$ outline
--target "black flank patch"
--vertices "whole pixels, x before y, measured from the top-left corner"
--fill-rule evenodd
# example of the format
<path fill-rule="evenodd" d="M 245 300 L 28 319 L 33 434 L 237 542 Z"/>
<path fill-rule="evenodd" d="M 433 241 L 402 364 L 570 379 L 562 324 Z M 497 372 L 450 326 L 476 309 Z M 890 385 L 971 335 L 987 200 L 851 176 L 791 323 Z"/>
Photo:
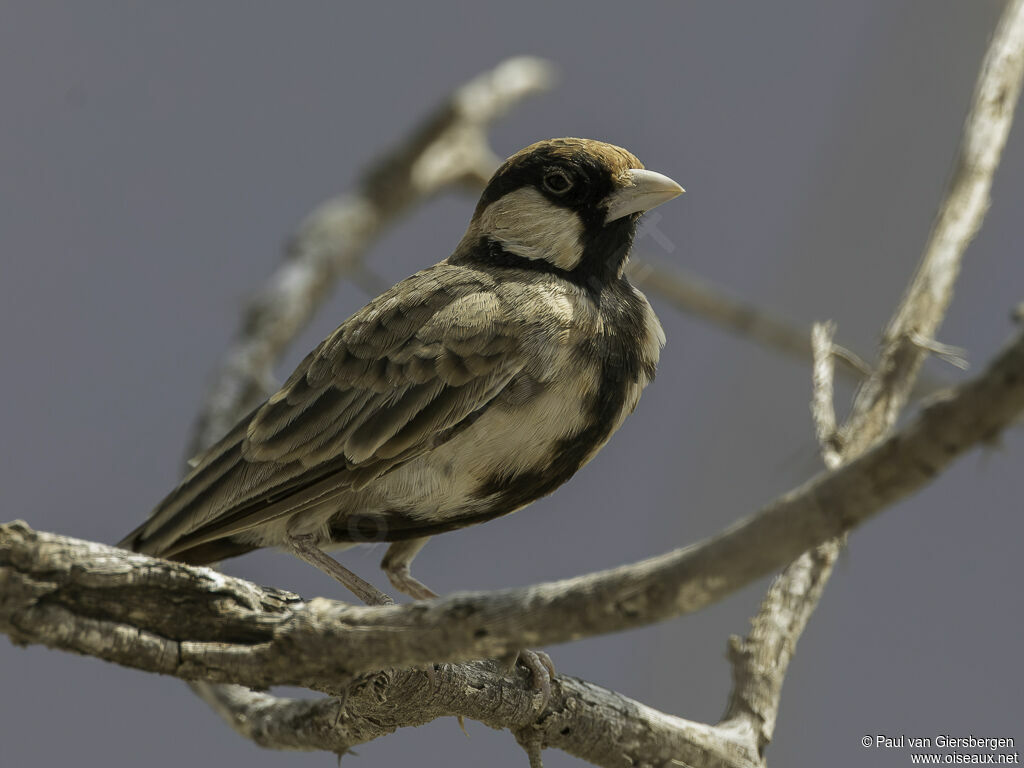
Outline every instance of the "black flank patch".
<path fill-rule="evenodd" d="M 653 368 L 641 360 L 640 350 L 634 341 L 645 332 L 643 304 L 625 279 L 621 279 L 600 294 L 600 310 L 606 327 L 618 329 L 619 333 L 602 335 L 586 341 L 580 352 L 589 359 L 602 360 L 598 390 L 590 405 L 589 426 L 576 435 L 558 442 L 545 465 L 511 478 L 493 476 L 483 483 L 476 493 L 477 498 L 495 497 L 492 508 L 479 516 L 484 519 L 512 512 L 553 491 L 565 482 L 581 467 L 588 455 L 608 438 L 614 421 L 623 409 L 628 387 L 637 382 L 641 371 L 653 378 Z"/>
<path fill-rule="evenodd" d="M 596 301 L 604 288 L 617 280 L 630 250 L 636 227 L 636 217 L 628 216 L 601 229 L 623 229 L 616 238 L 603 235 L 591 235 L 589 229 L 585 230 L 583 255 L 578 265 L 572 270 L 565 270 L 544 259 L 531 259 L 509 252 L 498 242 L 483 236 L 474 247 L 450 259 L 450 263 L 470 263 L 554 274 L 580 287 Z"/>

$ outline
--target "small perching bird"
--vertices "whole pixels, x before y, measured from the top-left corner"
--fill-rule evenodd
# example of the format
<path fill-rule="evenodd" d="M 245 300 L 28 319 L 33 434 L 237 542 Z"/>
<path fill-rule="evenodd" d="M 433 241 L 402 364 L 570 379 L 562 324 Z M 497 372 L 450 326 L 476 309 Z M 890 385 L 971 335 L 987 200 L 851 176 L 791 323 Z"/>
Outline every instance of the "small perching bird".
<path fill-rule="evenodd" d="M 119 546 L 192 564 L 208 564 L 266 546 L 286 547 L 365 597 L 367 585 L 323 552 L 324 547 L 391 541 L 381 566 L 396 589 L 418 600 L 436 595 L 410 574 L 410 564 L 429 536 L 506 515 L 555 490 L 596 454 L 634 408 L 654 373 L 665 335 L 649 304 L 623 275 L 640 214 L 684 192 L 668 177 L 649 171 L 628 151 L 599 141 L 567 138 L 538 142 L 511 156 L 496 172 L 482 194 L 464 238 L 449 258 L 396 284 L 343 323 L 303 361 L 279 391 L 245 417 L 222 440 L 196 458 L 183 482 Z"/>

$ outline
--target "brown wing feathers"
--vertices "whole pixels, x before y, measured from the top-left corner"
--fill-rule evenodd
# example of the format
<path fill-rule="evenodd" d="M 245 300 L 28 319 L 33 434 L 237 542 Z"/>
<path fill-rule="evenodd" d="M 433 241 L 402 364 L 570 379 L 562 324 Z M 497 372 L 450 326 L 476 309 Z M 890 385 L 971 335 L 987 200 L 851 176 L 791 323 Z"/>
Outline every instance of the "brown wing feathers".
<path fill-rule="evenodd" d="M 505 324 L 508 315 L 491 289 L 494 281 L 471 270 L 441 264 L 423 271 L 394 287 L 344 323 L 301 363 L 282 388 L 202 457 L 180 486 L 159 505 L 150 519 L 121 543 L 151 554 L 172 556 L 190 550 L 193 556 L 211 542 L 324 501 L 326 493 L 368 482 L 437 443 L 438 435 L 450 437 L 463 421 L 480 411 L 522 367 Z M 205 547 L 215 554 L 223 548 Z"/>

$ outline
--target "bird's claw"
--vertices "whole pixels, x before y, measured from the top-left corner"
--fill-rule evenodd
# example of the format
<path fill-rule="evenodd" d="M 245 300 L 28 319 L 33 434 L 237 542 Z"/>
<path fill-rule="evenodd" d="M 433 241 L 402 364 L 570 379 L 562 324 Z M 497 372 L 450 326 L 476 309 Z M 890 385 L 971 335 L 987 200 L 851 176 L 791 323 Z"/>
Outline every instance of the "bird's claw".
<path fill-rule="evenodd" d="M 520 663 L 530 674 L 533 684 L 534 690 L 541 695 L 540 705 L 538 711 L 542 712 L 547 706 L 550 700 L 552 691 L 552 681 L 556 674 L 554 665 L 549 655 L 545 652 L 528 649 L 523 649 L 514 655 L 510 655 L 506 660 L 511 668 Z"/>

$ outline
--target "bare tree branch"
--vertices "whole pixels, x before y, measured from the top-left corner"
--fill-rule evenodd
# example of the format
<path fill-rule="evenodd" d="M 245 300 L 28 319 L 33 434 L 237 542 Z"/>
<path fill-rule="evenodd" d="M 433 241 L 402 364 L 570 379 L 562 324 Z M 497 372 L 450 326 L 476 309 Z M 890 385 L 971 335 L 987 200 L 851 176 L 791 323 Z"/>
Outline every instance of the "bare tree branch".
<path fill-rule="evenodd" d="M 687 765 L 720 768 L 752 768 L 758 761 L 738 734 L 659 712 L 629 698 L 584 681 L 562 676 L 555 678 L 552 699 L 539 721 L 533 702 L 535 693 L 526 677 L 507 677 L 493 663 L 478 662 L 434 668 L 435 684 L 422 672 L 407 670 L 368 675 L 353 686 L 343 701 L 331 699 L 313 701 L 278 698 L 236 686 L 215 686 L 215 705 L 240 734 L 267 748 L 320 750 L 339 753 L 403 727 L 416 726 L 444 716 L 469 716 L 491 727 L 508 729 L 530 744 L 536 756 L 536 745 L 560 749 L 599 766 L 664 765 L 675 759 Z"/>
<path fill-rule="evenodd" d="M 633 258 L 628 266 L 630 280 L 650 296 L 663 299 L 683 313 L 774 350 L 791 359 L 813 364 L 814 360 L 811 333 L 799 325 L 764 308 L 739 298 L 724 288 L 682 269 L 657 266 L 642 258 Z M 838 373 L 849 382 L 859 385 L 872 371 L 871 365 L 848 344 L 832 343 L 834 360 L 839 362 Z M 921 375 L 912 391 L 914 398 L 921 398 L 948 386 L 949 382 L 933 376 Z"/>
<path fill-rule="evenodd" d="M 760 756 L 772 738 L 778 713 L 782 686 L 798 640 L 819 602 L 842 547 L 843 536 L 829 541 L 802 555 L 773 582 L 752 622 L 752 629 L 747 638 L 731 636 L 727 653 L 733 670 L 733 688 L 722 723 L 743 724 L 753 732 L 753 739 Z M 812 326 L 812 343 L 814 355 L 812 409 L 818 440 L 825 465 L 832 470 L 842 464 L 842 458 L 836 447 L 836 423 L 833 402 L 833 380 L 832 337 L 836 326 L 831 322 Z"/>
<path fill-rule="evenodd" d="M 292 684 L 337 694 L 356 681 L 337 726 L 327 727 L 327 717 L 340 711 L 336 702 L 298 703 L 235 690 L 211 689 L 210 700 L 239 728 L 268 745 L 292 748 L 329 746 L 333 751 L 433 717 L 456 714 L 517 730 L 539 729 L 542 745 L 564 748 L 598 765 L 622 765 L 624 751 L 647 758 L 671 756 L 687 765 L 755 765 L 759 759 L 750 739 L 750 718 L 733 718 L 715 727 L 677 719 L 582 682 L 556 677 L 552 699 L 538 720 L 532 704 L 535 693 L 524 679 L 507 685 L 499 674 L 472 682 L 487 666 L 463 664 L 434 672 L 441 694 L 429 693 L 430 676 L 414 669 L 382 669 L 499 656 L 517 647 L 558 642 L 636 626 L 697 610 L 790 560 L 798 552 L 854 526 L 924 484 L 970 446 L 993 437 L 1024 407 L 1024 337 L 1021 333 L 983 374 L 928 407 L 904 428 L 857 459 L 786 494 L 753 517 L 705 543 L 631 565 L 559 582 L 489 593 L 463 593 L 427 602 L 381 607 L 357 607 L 317 598 L 306 603 L 292 593 L 258 586 L 209 569 L 154 559 L 107 546 L 34 531 L 20 522 L 0 526 L 0 629 L 18 643 L 39 643 L 185 679 L 238 683 L 253 687 Z M 758 661 L 754 669 L 784 669 L 793 649 L 784 638 L 798 633 L 809 612 L 800 595 L 821 591 L 811 572 L 803 589 L 769 595 L 790 629 L 774 637 L 784 640 L 769 657 L 740 646 L 733 655 Z M 371 705 L 366 681 L 385 680 L 388 697 Z M 751 685 L 742 686 L 750 710 L 775 713 L 757 702 Z M 763 676 L 768 703 L 777 700 L 776 677 Z M 505 704 L 496 720 L 491 695 Z"/>
<path fill-rule="evenodd" d="M 778 713 L 782 684 L 795 651 L 797 641 L 818 604 L 842 547 L 844 536 L 831 540 L 800 556 L 772 584 L 752 622 L 752 630 L 747 638 L 731 637 L 728 648 L 733 674 L 733 689 L 722 722 L 742 724 L 753 732 L 753 739 L 760 756 L 771 739 Z M 833 339 L 835 324 L 830 322 L 812 326 L 813 372 L 812 413 L 822 457 L 827 468 L 834 469 L 842 464 L 842 457 L 836 447 L 836 421 L 833 399 Z"/>
<path fill-rule="evenodd" d="M 771 586 L 752 622 L 752 630 L 746 638 L 731 636 L 728 647 L 728 657 L 732 666 L 734 688 L 721 723 L 744 724 L 752 731 L 758 753 L 762 755 L 773 734 L 778 714 L 782 685 L 796 649 L 796 644 L 819 601 L 841 550 L 840 539 L 833 539 L 800 556 Z"/>
<path fill-rule="evenodd" d="M 959 149 L 954 174 L 917 273 L 887 329 L 880 365 L 859 391 L 850 416 L 839 435 L 835 433 L 831 397 L 831 370 L 825 350 L 831 339 L 831 331 L 816 329 L 813 412 L 826 467 L 836 467 L 860 457 L 892 428 L 915 386 L 921 364 L 929 351 L 948 354 L 949 348 L 931 339 L 946 313 L 964 252 L 984 219 L 993 178 L 1011 125 L 1024 73 L 1024 0 L 1009 2 L 986 53 Z M 843 544 L 841 536 L 806 553 L 789 566 L 773 584 L 752 623 L 752 631 L 744 641 L 733 636 L 730 646 L 734 685 L 725 716 L 726 722 L 741 723 L 756 733 L 759 755 L 771 740 L 780 702 L 782 684 L 798 639 L 819 601 Z"/>
<path fill-rule="evenodd" d="M 568 580 L 494 592 L 463 592 L 430 601 L 382 607 L 358 607 L 318 598 L 305 603 L 287 592 L 262 588 L 217 572 L 154 559 L 102 545 L 32 531 L 21 523 L 0 527 L 1 630 L 18 640 L 85 653 L 126 665 L 185 678 L 259 686 L 282 684 L 317 687 L 325 677 L 337 679 L 384 668 L 498 657 L 522 647 L 551 644 L 639 626 L 696 611 L 790 561 L 801 552 L 853 528 L 931 480 L 969 447 L 992 438 L 1024 408 L 1024 334 L 1019 334 L 984 373 L 936 400 L 898 432 L 838 469 L 822 473 L 711 540 L 637 563 Z"/>
<path fill-rule="evenodd" d="M 989 206 L 991 187 L 1013 119 L 1024 74 L 1024 1 L 1012 0 L 1006 6 L 983 61 L 971 108 L 967 117 L 950 184 L 914 278 L 884 334 L 882 356 L 877 368 L 858 393 L 852 416 L 844 428 L 844 440 L 855 453 L 878 438 L 895 421 L 906 402 L 917 373 L 929 351 L 914 339 L 933 340 L 949 304 L 964 251 L 979 229 Z"/>

